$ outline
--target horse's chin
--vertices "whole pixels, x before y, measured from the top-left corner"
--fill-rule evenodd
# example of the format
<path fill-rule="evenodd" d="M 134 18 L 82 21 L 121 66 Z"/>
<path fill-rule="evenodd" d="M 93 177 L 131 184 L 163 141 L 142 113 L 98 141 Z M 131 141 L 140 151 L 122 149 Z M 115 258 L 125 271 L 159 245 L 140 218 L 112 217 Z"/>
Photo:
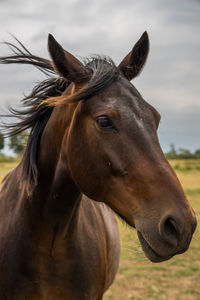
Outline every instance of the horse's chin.
<path fill-rule="evenodd" d="M 160 255 L 153 249 L 152 248 L 149 244 L 145 239 L 139 230 L 138 232 L 137 230 L 137 234 L 143 250 L 147 258 L 152 262 L 157 263 L 170 259 L 173 256 L 165 256 L 165 257 Z"/>

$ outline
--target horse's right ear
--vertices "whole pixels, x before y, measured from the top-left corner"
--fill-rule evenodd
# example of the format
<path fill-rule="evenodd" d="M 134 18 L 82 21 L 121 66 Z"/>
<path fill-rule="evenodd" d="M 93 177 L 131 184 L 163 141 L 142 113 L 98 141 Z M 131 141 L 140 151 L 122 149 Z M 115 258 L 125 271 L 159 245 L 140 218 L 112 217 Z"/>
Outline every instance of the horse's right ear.
<path fill-rule="evenodd" d="M 88 75 L 87 76 L 87 71 L 83 64 L 71 54 L 62 48 L 62 47 L 55 39 L 51 34 L 49 34 L 48 41 L 48 49 L 53 62 L 53 66 L 56 72 L 61 76 L 72 82 L 80 82 L 86 80 Z"/>

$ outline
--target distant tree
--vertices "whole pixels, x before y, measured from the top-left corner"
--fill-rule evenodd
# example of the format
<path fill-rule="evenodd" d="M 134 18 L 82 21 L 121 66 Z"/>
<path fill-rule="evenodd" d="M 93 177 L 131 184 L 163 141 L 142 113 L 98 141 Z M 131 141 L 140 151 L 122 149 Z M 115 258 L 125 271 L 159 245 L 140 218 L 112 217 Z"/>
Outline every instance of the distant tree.
<path fill-rule="evenodd" d="M 170 151 L 169 151 L 172 155 L 176 155 L 177 153 L 175 147 L 175 145 L 174 144 L 170 144 Z"/>
<path fill-rule="evenodd" d="M 2 133 L 0 131 L 0 152 L 4 147 L 4 138 Z"/>
<path fill-rule="evenodd" d="M 193 154 L 187 149 L 183 148 L 179 148 L 178 155 L 179 159 L 180 158 L 186 159 L 193 158 Z"/>
<path fill-rule="evenodd" d="M 196 158 L 200 158 L 200 149 L 197 149 L 194 153 L 194 154 Z"/>
<path fill-rule="evenodd" d="M 26 146 L 28 138 L 28 134 L 25 130 L 24 132 L 22 132 L 11 137 L 10 136 L 9 145 L 10 149 L 12 149 L 13 150 L 15 154 L 20 155 L 22 154 Z"/>
<path fill-rule="evenodd" d="M 170 151 L 165 154 L 168 159 L 200 159 L 200 149 L 195 150 L 197 151 L 192 152 L 189 150 L 185 148 L 178 148 L 180 149 L 176 150 L 174 144 L 171 144 L 170 147 Z"/>
<path fill-rule="evenodd" d="M 167 158 L 168 158 L 172 159 L 177 157 L 177 152 L 175 148 L 175 145 L 174 144 L 170 144 L 170 148 L 169 152 L 166 153 Z"/>

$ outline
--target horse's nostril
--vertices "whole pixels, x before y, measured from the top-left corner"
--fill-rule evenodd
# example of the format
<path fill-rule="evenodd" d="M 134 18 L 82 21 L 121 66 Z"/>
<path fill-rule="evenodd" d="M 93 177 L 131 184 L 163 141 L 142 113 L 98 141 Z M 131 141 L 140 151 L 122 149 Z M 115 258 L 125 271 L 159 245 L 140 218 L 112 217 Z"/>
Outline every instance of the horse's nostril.
<path fill-rule="evenodd" d="M 165 232 L 167 235 L 171 235 L 173 236 L 178 235 L 177 225 L 175 220 L 170 217 L 165 221 L 164 225 L 165 229 L 164 227 Z"/>
<path fill-rule="evenodd" d="M 160 232 L 161 236 L 165 241 L 174 246 L 176 245 L 180 236 L 180 229 L 178 224 L 176 220 L 170 215 L 163 218 L 160 224 Z"/>

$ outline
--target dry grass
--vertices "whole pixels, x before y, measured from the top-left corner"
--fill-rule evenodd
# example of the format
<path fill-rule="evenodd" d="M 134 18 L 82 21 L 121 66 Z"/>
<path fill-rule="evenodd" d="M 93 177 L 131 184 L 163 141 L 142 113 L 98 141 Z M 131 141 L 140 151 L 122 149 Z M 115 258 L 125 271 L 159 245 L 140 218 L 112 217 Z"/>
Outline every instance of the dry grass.
<path fill-rule="evenodd" d="M 200 228 L 198 227 L 193 238 L 190 248 L 186 253 L 176 256 L 169 261 L 158 264 L 154 264 L 146 259 L 142 251 L 137 238 L 136 232 L 123 224 L 119 220 L 119 224 L 121 235 L 121 258 L 119 270 L 115 282 L 104 297 L 104 300 L 124 300 L 128 299 L 141 300 L 200 300 L 200 294 Z M 190 199 L 199 219 L 200 213 L 200 160 L 191 161 L 177 160 L 171 162 L 189 198 Z M 0 163 L 0 181 L 8 170 L 14 167 L 15 163 Z"/>
<path fill-rule="evenodd" d="M 1 162 L 0 165 L 0 183 L 8 171 L 12 169 L 16 166 L 16 162 Z"/>

